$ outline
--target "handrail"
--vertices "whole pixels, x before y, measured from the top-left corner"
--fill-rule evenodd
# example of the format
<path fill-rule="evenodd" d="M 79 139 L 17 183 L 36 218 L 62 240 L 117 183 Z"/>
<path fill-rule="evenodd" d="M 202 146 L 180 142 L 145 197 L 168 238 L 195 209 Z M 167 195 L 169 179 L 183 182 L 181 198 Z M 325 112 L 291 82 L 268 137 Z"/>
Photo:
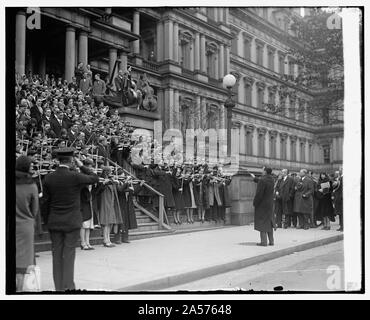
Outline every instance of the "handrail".
<path fill-rule="evenodd" d="M 164 217 L 166 220 L 168 224 L 168 220 L 166 212 L 165 214 L 164 201 L 164 195 L 159 192 L 152 187 L 144 181 L 145 182 L 141 184 L 154 193 L 159 196 L 159 222 L 158 220 L 159 225 L 159 229 L 163 229 L 163 227 L 167 228 L 168 227 L 164 222 Z M 125 173 L 129 175 L 135 179 L 139 180 L 137 177 L 127 170 L 113 161 L 107 158 L 106 158 L 110 164 L 111 164 L 122 169 Z"/>

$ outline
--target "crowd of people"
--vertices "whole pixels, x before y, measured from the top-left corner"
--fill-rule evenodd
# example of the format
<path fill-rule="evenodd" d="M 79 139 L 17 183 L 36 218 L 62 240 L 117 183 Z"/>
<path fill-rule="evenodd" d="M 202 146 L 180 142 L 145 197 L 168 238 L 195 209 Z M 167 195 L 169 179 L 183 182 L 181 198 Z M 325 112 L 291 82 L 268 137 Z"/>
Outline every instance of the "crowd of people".
<path fill-rule="evenodd" d="M 65 253 L 57 244 L 67 240 L 66 247 L 70 247 L 78 230 L 82 250 L 93 250 L 90 240 L 90 231 L 96 228 L 101 229 L 104 246 L 108 248 L 128 241 L 128 230 L 138 228 L 135 212 L 135 202 L 159 216 L 159 198 L 147 185 L 163 194 L 165 212 L 176 224 L 212 221 L 224 224 L 226 208 L 231 207 L 229 186 L 232 178 L 223 172 L 222 166 L 215 165 L 169 162 L 164 159 L 158 162 L 132 161 L 131 150 L 142 142 L 132 139 L 133 129 L 129 123 L 121 120 L 117 110 L 106 105 L 104 98 L 108 86 L 97 74 L 93 75 L 89 67 L 79 63 L 71 83 L 49 76 L 42 77 L 37 75 L 17 77 L 15 89 L 16 101 L 16 195 L 17 199 L 16 218 L 17 233 L 16 237 L 18 290 L 22 289 L 22 278 L 30 265 L 34 264 L 34 234 L 33 223 L 37 222 L 36 232 L 41 232 L 43 224 L 48 227 L 53 245 L 53 266 L 56 288 L 62 290 L 75 288 L 70 276 L 74 271 L 70 263 L 65 270 L 61 270 Z M 332 177 L 322 172 L 318 178 L 302 169 L 298 175 L 291 174 L 285 169 L 273 178 L 271 169 L 267 167 L 267 188 L 261 187 L 266 177 L 257 178 L 252 174 L 258 184 L 255 201 L 255 228 L 262 232 L 261 243 L 265 243 L 267 235 L 272 237 L 272 229 L 293 227 L 305 229 L 316 226 L 320 222 L 327 231 L 336 214 L 340 217 L 340 230 L 343 230 L 342 197 L 343 176 L 340 170 Z M 60 171 L 66 167 L 73 173 L 69 179 L 74 181 L 73 188 L 68 189 L 68 182 Z M 72 230 L 74 235 L 69 240 L 58 233 Z M 62 220 L 58 220 L 58 211 L 68 211 Z M 69 214 L 78 212 L 79 219 L 68 219 Z M 55 185 L 52 178 L 62 181 Z M 69 251 L 70 256 L 74 262 L 74 253 Z M 74 193 L 60 191 L 60 187 Z M 271 208 L 274 215 L 268 215 Z M 110 237 L 114 233 L 113 244 Z M 60 274 L 65 274 L 65 282 Z M 55 199 L 55 190 L 59 190 Z"/>
<path fill-rule="evenodd" d="M 122 121 L 117 111 L 105 105 L 103 95 L 105 84 L 96 73 L 94 82 L 91 81 L 92 73 L 82 69 L 81 63 L 71 83 L 47 75 L 43 78 L 37 75 L 17 77 L 15 90 L 16 100 L 16 152 L 17 214 L 17 274 L 22 278 L 28 266 L 34 263 L 34 232 L 29 226 L 36 220 L 36 233 L 42 233 L 42 227 L 55 228 L 50 221 L 50 196 L 46 181 L 47 177 L 62 167 L 58 151 L 67 147 L 73 148 L 76 161 L 82 161 L 87 174 L 97 175 L 100 180 L 88 185 L 81 185 L 79 200 L 80 204 L 81 224 L 79 229 L 81 250 L 93 250 L 90 240 L 90 230 L 101 227 L 104 246 L 110 248 L 117 244 L 128 241 L 128 230 L 137 228 L 134 200 L 158 214 L 159 204 L 158 197 L 149 189 L 144 187 L 144 182 L 164 195 L 164 205 L 167 215 L 173 216 L 173 222 L 180 225 L 185 219 L 188 224 L 194 223 L 194 212 L 198 213 L 197 217 L 199 221 L 213 220 L 217 222 L 225 222 L 225 209 L 231 205 L 227 188 L 231 181 L 230 177 L 222 174 L 222 168 L 216 166 L 210 169 L 207 165 L 201 165 L 166 163 L 162 161 L 158 164 L 132 163 L 129 151 L 142 140 L 133 141 L 131 134 L 133 130 L 129 123 Z M 23 195 L 24 184 L 32 184 L 32 195 Z M 80 172 L 79 168 L 71 163 L 70 170 Z M 59 206 L 68 203 L 68 199 L 61 198 Z M 115 245 L 110 240 L 113 232 Z"/>
<path fill-rule="evenodd" d="M 287 169 L 283 169 L 278 175 L 274 185 L 274 196 L 276 223 L 276 228 L 282 228 L 295 227 L 304 229 L 315 228 L 321 225 L 323 230 L 330 230 L 330 222 L 335 222 L 335 215 L 339 216 L 340 227 L 337 231 L 343 231 L 343 197 L 342 193 L 343 183 L 343 177 L 341 169 L 330 176 L 326 172 L 321 172 L 318 176 L 312 172 L 303 169 L 296 175 L 289 176 Z"/>

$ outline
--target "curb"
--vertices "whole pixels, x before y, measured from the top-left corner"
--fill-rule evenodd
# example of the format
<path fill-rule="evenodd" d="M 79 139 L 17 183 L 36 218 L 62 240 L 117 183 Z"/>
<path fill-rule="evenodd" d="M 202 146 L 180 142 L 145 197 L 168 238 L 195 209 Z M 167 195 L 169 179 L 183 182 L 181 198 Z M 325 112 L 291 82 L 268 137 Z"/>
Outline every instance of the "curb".
<path fill-rule="evenodd" d="M 230 262 L 180 274 L 165 277 L 154 280 L 144 282 L 122 288 L 115 290 L 120 292 L 131 291 L 150 291 L 161 290 L 198 280 L 208 277 L 240 269 L 271 260 L 287 255 L 321 246 L 343 240 L 343 233 L 323 239 L 312 241 L 276 251 L 256 256 Z"/>

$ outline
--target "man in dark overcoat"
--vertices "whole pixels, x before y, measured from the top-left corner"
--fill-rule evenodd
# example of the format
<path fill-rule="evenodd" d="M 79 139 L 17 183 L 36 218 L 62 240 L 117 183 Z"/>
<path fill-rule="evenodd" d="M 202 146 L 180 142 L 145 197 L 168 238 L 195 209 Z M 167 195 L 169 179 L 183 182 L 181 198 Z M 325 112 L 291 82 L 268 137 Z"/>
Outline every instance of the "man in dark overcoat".
<path fill-rule="evenodd" d="M 57 151 L 57 157 L 60 163 L 56 171 L 46 176 L 43 190 L 44 204 L 43 213 L 44 219 L 49 230 L 52 244 L 53 276 L 56 291 L 75 290 L 74 277 L 74 272 L 75 250 L 79 237 L 82 224 L 82 217 L 80 209 L 80 196 L 81 190 L 84 186 L 97 183 L 99 179 L 97 175 L 93 174 L 88 168 L 84 167 L 80 160 L 75 159 L 75 163 L 80 169 L 81 173 L 71 170 L 74 148 L 64 148 Z"/>
<path fill-rule="evenodd" d="M 307 169 L 301 169 L 299 173 L 300 179 L 295 186 L 295 193 L 293 211 L 298 213 L 299 223 L 299 228 L 302 229 L 302 228 L 306 230 L 309 229 L 309 219 L 311 215 L 313 208 L 313 204 L 314 184 L 312 180 L 307 176 Z"/>
<path fill-rule="evenodd" d="M 288 169 L 283 169 L 282 171 L 283 177 L 280 186 L 279 190 L 280 196 L 282 203 L 282 214 L 284 218 L 284 228 L 290 227 L 292 223 L 295 228 L 297 224 L 297 218 L 293 214 L 293 209 L 294 191 L 295 193 L 294 187 L 295 183 L 293 178 L 288 175 Z"/>
<path fill-rule="evenodd" d="M 273 203 L 274 181 L 271 174 L 272 173 L 272 169 L 268 167 L 264 167 L 262 177 L 258 180 L 256 193 L 253 202 L 253 206 L 255 207 L 254 224 L 254 229 L 260 232 L 261 243 L 256 244 L 262 246 L 267 246 L 267 237 L 268 235 L 270 245 L 274 245 L 273 230 L 274 225 L 273 212 Z"/>

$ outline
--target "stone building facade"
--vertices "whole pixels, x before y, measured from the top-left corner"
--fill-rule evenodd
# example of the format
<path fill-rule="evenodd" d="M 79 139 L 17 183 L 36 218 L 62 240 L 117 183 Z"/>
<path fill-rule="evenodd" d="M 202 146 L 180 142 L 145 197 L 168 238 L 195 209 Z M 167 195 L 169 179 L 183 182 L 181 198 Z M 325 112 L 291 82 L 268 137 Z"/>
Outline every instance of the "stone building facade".
<path fill-rule="evenodd" d="M 123 111 L 122 116 L 132 121 L 135 126 L 153 130 L 153 120 L 162 119 L 163 129 L 176 128 L 184 132 L 188 129 L 226 128 L 226 113 L 223 105 L 228 93 L 222 86 L 222 78 L 230 72 L 238 79 L 234 88 L 236 105 L 233 111 L 233 128 L 237 129 L 238 139 L 232 139 L 233 143 L 239 143 L 240 178 L 235 178 L 233 193 L 235 198 L 234 206 L 243 206 L 240 210 L 233 208 L 235 212 L 252 210 L 249 203 L 255 188 L 244 173 L 248 170 L 258 172 L 263 165 L 269 165 L 275 170 L 286 168 L 295 171 L 305 168 L 317 171 L 334 171 L 341 165 L 343 157 L 343 123 L 328 125 L 318 118 L 313 118 L 307 111 L 307 104 L 315 93 L 298 88 L 289 82 L 281 80 L 281 75 L 297 76 L 299 69 L 287 53 L 294 41 L 288 38 L 290 17 L 298 14 L 299 9 L 283 8 L 227 8 L 223 7 L 161 8 L 40 8 L 41 26 L 40 30 L 30 30 L 27 26 L 28 15 L 25 8 L 16 14 L 16 72 L 23 73 L 55 74 L 70 81 L 78 62 L 89 63 L 93 72 L 99 72 L 109 78 L 120 68 L 125 70 L 130 64 L 134 78 L 145 72 L 158 100 L 158 114 L 153 117 L 140 115 L 140 111 Z M 293 95 L 280 96 L 275 87 L 282 83 L 295 90 Z M 264 106 L 269 103 L 282 106 L 281 111 L 272 113 L 265 110 Z M 244 198 L 247 208 L 240 203 L 240 199 Z M 249 190 L 245 195 L 242 190 Z"/>

